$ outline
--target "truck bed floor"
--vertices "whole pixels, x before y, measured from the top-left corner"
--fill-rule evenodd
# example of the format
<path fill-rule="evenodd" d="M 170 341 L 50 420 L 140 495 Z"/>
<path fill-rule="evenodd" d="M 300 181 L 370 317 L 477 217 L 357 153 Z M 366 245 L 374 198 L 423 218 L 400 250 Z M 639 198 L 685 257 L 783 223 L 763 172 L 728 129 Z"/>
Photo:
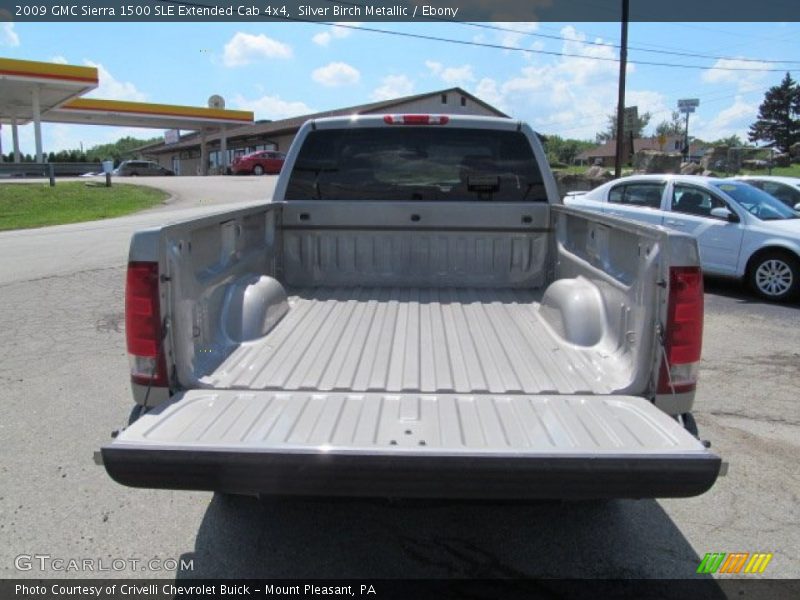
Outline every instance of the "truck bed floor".
<path fill-rule="evenodd" d="M 576 347 L 563 342 L 549 328 L 536 310 L 539 290 L 446 288 L 306 288 L 290 290 L 290 311 L 266 337 L 240 345 L 222 363 L 200 381 L 203 387 L 218 389 L 417 392 L 606 394 L 625 383 L 618 380 L 623 369 L 618 356 L 606 355 L 597 349 Z"/>

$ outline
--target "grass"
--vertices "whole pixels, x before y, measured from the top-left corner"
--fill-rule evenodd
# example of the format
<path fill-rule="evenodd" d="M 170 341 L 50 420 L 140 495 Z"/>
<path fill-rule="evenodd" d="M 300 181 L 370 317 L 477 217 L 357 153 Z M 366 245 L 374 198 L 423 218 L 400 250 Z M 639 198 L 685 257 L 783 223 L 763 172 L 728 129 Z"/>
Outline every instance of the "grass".
<path fill-rule="evenodd" d="M 556 173 L 583 174 L 589 169 L 589 166 L 581 166 L 569 165 L 571 166 L 557 168 L 553 168 L 553 172 Z"/>
<path fill-rule="evenodd" d="M 773 168 L 771 175 L 776 176 L 795 177 L 800 178 L 800 164 L 792 164 L 792 166 L 780 168 Z M 769 175 L 769 169 L 752 170 L 744 169 L 739 174 L 748 175 Z"/>
<path fill-rule="evenodd" d="M 169 196 L 162 190 L 127 184 L 115 184 L 109 188 L 94 183 L 89 185 L 85 182 L 58 182 L 54 188 L 46 184 L 34 184 L 10 183 L 0 184 L 0 231 L 6 230 L 30 228 L 111 218 L 125 215 L 160 204 Z"/>
<path fill-rule="evenodd" d="M 562 173 L 567 174 L 574 174 L 578 175 L 585 174 L 591 166 L 583 165 L 581 166 L 572 165 L 562 168 L 553 168 L 553 172 L 556 174 Z M 633 174 L 633 170 L 629 165 L 624 165 L 621 172 L 622 176 Z M 608 167 L 602 166 L 603 171 L 607 171 L 613 174 L 614 170 L 613 166 Z"/>
<path fill-rule="evenodd" d="M 777 168 L 773 168 L 771 175 L 776 176 L 796 177 L 800 179 L 800 164 L 793 164 L 789 167 Z M 583 174 L 588 170 L 589 166 L 568 166 L 570 167 L 553 169 L 557 173 Z M 756 170 L 742 169 L 737 175 L 769 175 L 769 169 L 764 169 Z M 613 172 L 613 167 L 604 167 L 604 169 Z M 622 171 L 630 171 L 630 167 L 625 167 Z M 717 173 L 721 176 L 728 176 L 724 173 Z"/>

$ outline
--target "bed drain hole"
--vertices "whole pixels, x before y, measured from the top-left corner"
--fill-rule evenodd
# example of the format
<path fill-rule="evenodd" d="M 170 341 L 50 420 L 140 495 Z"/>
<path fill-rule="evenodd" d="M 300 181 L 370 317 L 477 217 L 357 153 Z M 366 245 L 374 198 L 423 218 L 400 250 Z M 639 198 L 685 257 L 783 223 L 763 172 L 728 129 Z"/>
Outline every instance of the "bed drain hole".
<path fill-rule="evenodd" d="M 412 433 L 412 431 L 407 429 L 406 431 L 405 429 L 405 434 L 407 435 L 411 435 Z"/>
<path fill-rule="evenodd" d="M 397 445 L 397 441 L 395 440 L 391 440 L 390 443 L 390 445 Z"/>
<path fill-rule="evenodd" d="M 421 446 L 425 446 L 426 444 L 427 443 L 423 440 L 421 440 L 417 443 Z"/>

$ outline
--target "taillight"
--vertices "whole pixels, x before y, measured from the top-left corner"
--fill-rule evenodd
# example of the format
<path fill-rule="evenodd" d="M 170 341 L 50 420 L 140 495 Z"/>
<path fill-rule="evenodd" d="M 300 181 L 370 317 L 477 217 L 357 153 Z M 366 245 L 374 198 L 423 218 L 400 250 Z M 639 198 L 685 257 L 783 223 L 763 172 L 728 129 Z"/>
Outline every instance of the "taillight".
<path fill-rule="evenodd" d="M 411 114 L 407 114 L 403 115 L 385 115 L 383 119 L 386 124 L 413 125 L 446 125 L 449 121 L 449 116 L 443 115 Z"/>
<path fill-rule="evenodd" d="M 125 321 L 127 348 L 131 369 L 131 378 L 134 383 L 159 387 L 167 387 L 166 362 L 161 344 L 162 332 L 159 304 L 159 281 L 158 262 L 129 262 L 127 271 L 125 301 Z"/>
<path fill-rule="evenodd" d="M 700 267 L 671 267 L 670 275 L 666 330 L 664 337 L 664 347 L 667 361 L 662 361 L 659 378 L 658 393 L 680 393 L 695 390 L 701 353 L 704 304 L 704 293 L 702 272 Z"/>

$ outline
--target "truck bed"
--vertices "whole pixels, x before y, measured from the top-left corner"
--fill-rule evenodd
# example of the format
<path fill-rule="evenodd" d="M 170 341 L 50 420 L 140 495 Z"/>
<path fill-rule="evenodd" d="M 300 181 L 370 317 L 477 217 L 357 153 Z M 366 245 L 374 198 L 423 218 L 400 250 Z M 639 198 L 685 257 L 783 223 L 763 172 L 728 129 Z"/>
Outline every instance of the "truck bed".
<path fill-rule="evenodd" d="M 323 287 L 290 289 L 289 311 L 274 329 L 261 339 L 241 344 L 218 366 L 209 355 L 200 386 L 215 389 L 416 392 L 420 393 L 585 394 L 607 394 L 627 383 L 620 379 L 629 374 L 619 354 L 596 347 L 583 347 L 567 343 L 554 333 L 538 311 L 540 291 L 520 289 Z"/>
<path fill-rule="evenodd" d="M 136 233 L 131 246 L 128 293 L 132 388 L 144 414 L 101 450 L 106 470 L 116 481 L 131 486 L 219 491 L 244 494 L 444 498 L 626 498 L 688 496 L 704 493 L 719 475 L 720 461 L 673 416 L 690 411 L 694 392 L 657 394 L 662 366 L 692 385 L 694 351 L 699 349 L 699 312 L 702 302 L 696 243 L 686 235 L 559 206 L 556 186 L 537 136 L 528 126 L 511 120 L 454 116 L 441 120 L 415 116 L 414 123 L 374 115 L 309 122 L 297 133 L 271 202 Z M 692 343 L 676 365 L 666 365 L 674 341 L 682 351 L 687 337 Z"/>

